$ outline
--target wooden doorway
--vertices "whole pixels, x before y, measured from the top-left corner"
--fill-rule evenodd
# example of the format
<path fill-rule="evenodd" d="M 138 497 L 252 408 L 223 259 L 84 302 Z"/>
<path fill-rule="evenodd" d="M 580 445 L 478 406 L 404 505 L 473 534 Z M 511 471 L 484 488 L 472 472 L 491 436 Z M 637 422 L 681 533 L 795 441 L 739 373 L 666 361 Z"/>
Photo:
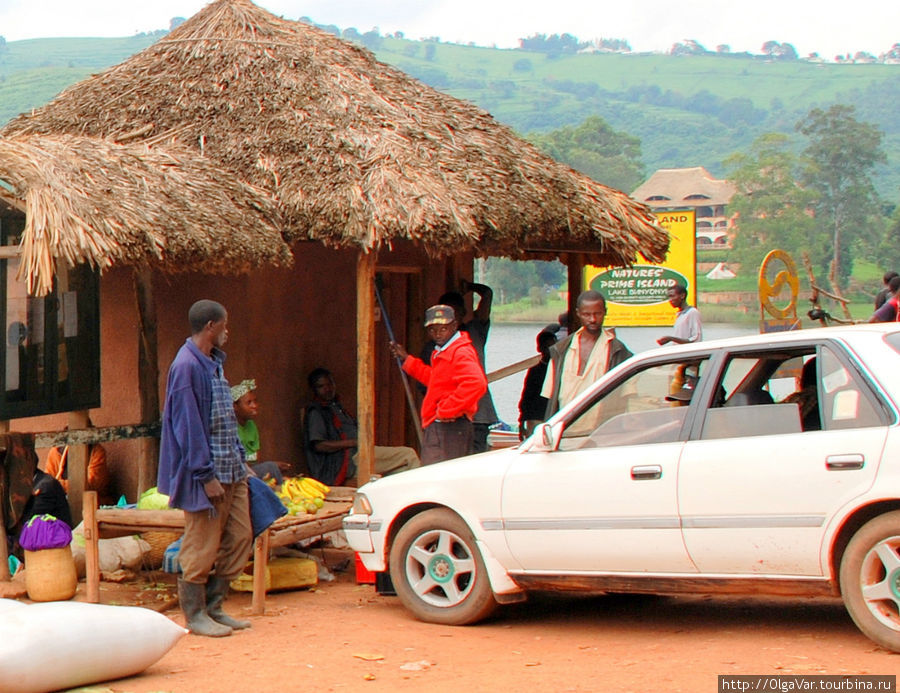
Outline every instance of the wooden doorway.
<path fill-rule="evenodd" d="M 376 285 L 380 287 L 386 315 L 378 307 L 375 324 L 375 386 L 375 442 L 379 445 L 405 445 L 418 448 L 417 436 L 397 363 L 388 350 L 389 337 L 388 324 L 392 328 L 395 340 L 406 347 L 410 354 L 418 355 L 423 345 L 421 324 L 424 311 L 422 292 L 421 269 L 412 267 L 378 267 L 376 271 Z M 417 409 L 421 401 L 421 395 L 415 381 L 410 378 L 410 384 Z"/>

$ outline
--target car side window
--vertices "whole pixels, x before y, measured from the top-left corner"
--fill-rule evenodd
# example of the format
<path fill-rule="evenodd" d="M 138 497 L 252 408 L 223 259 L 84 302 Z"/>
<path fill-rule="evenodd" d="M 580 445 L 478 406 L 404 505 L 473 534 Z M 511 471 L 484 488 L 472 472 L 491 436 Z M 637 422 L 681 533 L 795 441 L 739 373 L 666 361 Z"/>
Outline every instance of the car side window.
<path fill-rule="evenodd" d="M 693 392 L 699 387 L 701 375 L 707 362 L 704 358 L 685 362 L 676 362 L 654 365 L 635 372 L 609 390 L 599 393 L 598 397 L 566 424 L 563 432 L 560 450 L 568 450 L 580 448 L 672 442 L 678 439 Z"/>
<path fill-rule="evenodd" d="M 860 380 L 860 376 L 843 365 L 833 350 L 824 346 L 821 351 L 821 372 L 820 389 L 822 394 L 824 429 L 831 430 L 879 426 L 884 424 L 882 417 Z"/>
<path fill-rule="evenodd" d="M 716 396 L 705 416 L 701 438 L 712 439 L 793 433 L 820 428 L 818 403 L 815 379 L 816 367 L 815 351 L 812 346 L 801 350 L 735 355 L 728 360 L 717 388 Z"/>

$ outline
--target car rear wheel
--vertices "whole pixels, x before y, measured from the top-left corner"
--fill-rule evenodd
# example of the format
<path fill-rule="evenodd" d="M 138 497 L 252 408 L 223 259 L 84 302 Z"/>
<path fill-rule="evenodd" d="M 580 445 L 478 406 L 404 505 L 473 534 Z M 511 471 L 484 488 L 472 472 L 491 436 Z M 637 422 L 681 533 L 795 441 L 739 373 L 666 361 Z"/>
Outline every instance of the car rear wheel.
<path fill-rule="evenodd" d="M 464 521 L 452 511 L 445 509 L 432 509 L 415 516 L 399 530 L 391 548 L 389 560 L 392 581 L 397 594 L 405 606 L 420 620 L 449 625 L 462 625 L 476 622 L 488 616 L 497 607 L 484 565 L 472 533 Z"/>
<path fill-rule="evenodd" d="M 900 511 L 894 511 L 878 517 L 868 522 L 852 537 L 842 558 L 840 568 L 840 583 L 842 596 L 847 609 L 856 624 L 864 634 L 883 647 L 900 653 Z"/>

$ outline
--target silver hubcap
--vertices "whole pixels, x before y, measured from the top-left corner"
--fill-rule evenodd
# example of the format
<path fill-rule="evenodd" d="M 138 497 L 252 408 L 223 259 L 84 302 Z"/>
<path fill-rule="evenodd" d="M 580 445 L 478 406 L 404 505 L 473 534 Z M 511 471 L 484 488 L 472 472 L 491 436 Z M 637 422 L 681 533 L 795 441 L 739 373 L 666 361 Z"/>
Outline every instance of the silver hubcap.
<path fill-rule="evenodd" d="M 465 601 L 474 586 L 476 567 L 475 561 L 468 548 L 461 538 L 454 533 L 446 530 L 430 530 L 419 535 L 414 541 L 407 552 L 405 569 L 407 582 L 421 600 L 433 606 L 442 607 L 450 607 L 458 605 Z"/>
<path fill-rule="evenodd" d="M 900 630 L 900 536 L 894 536 L 883 540 L 874 546 L 866 555 L 861 565 L 860 578 L 862 594 L 871 613 L 880 623 L 893 630 Z"/>

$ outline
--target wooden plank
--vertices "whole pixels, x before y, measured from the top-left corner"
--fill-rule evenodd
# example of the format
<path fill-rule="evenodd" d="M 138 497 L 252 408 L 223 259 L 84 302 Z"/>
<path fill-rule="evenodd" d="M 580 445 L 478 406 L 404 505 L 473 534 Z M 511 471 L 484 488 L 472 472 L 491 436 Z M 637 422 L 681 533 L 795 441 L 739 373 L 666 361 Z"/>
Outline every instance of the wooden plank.
<path fill-rule="evenodd" d="M 368 481 L 374 471 L 374 457 L 375 375 L 374 371 L 375 355 L 375 271 L 377 254 L 374 250 L 369 252 L 360 249 L 357 260 L 356 284 L 357 294 L 357 395 L 358 435 L 357 484 L 361 485 Z"/>
<path fill-rule="evenodd" d="M 77 445 L 69 445 L 66 454 L 66 473 L 68 481 L 68 487 L 67 494 L 73 523 L 77 525 L 82 520 L 82 503 L 87 482 L 87 447 L 82 444 Z M 89 416 L 86 410 L 68 412 L 68 427 L 73 430 L 86 428 L 89 424 Z"/>
<path fill-rule="evenodd" d="M 96 514 L 97 513 L 98 497 L 96 491 L 89 491 L 84 494 L 83 514 L 84 518 L 83 531 L 85 542 L 86 596 L 86 600 L 90 603 L 99 603 L 99 583 L 100 579 L 99 558 L 99 532 Z"/>
<path fill-rule="evenodd" d="M 98 523 L 111 529 L 115 527 L 137 528 L 139 533 L 141 528 L 152 528 L 144 531 L 183 530 L 185 524 L 183 510 L 147 510 L 112 508 L 96 510 Z"/>
<path fill-rule="evenodd" d="M 35 447 L 39 449 L 57 446 L 74 445 L 86 445 L 119 440 L 134 439 L 148 437 L 159 438 L 162 424 L 158 421 L 146 424 L 136 424 L 77 430 L 71 429 L 66 431 L 35 433 Z"/>
<path fill-rule="evenodd" d="M 540 353 L 515 363 L 503 367 L 487 374 L 487 381 L 490 383 L 510 376 L 527 369 L 537 364 L 540 360 Z"/>
<path fill-rule="evenodd" d="M 270 541 L 272 547 L 286 546 L 302 540 L 308 539 L 341 529 L 343 519 L 343 515 L 334 517 L 319 519 L 273 531 Z"/>
<path fill-rule="evenodd" d="M 266 592 L 265 579 L 269 553 L 269 545 L 270 531 L 265 531 L 255 540 L 254 546 L 253 593 L 252 591 L 251 612 L 256 615 L 263 615 L 265 612 L 265 602 Z"/>

